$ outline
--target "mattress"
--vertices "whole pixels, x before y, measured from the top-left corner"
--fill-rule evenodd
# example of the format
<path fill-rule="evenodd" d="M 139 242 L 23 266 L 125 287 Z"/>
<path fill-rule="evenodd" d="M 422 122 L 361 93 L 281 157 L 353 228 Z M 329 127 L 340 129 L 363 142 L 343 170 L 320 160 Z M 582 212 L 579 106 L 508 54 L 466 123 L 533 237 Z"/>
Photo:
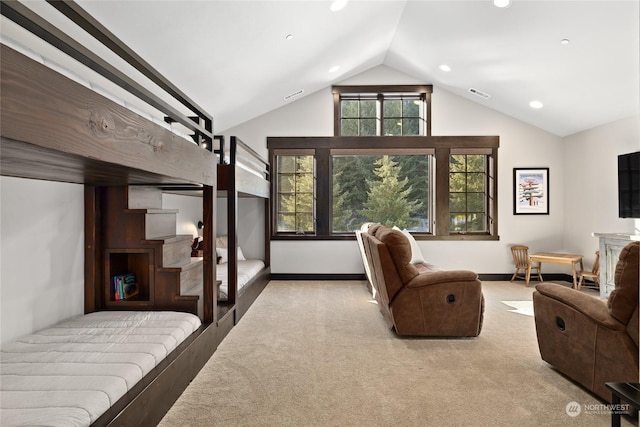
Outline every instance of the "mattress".
<path fill-rule="evenodd" d="M 84 86 L 139 115 L 144 118 L 151 121 L 187 141 L 191 143 L 195 142 L 189 133 L 189 129 L 178 123 L 173 126 L 166 122 L 163 115 L 154 107 L 148 105 L 116 84 L 110 82 L 105 78 L 96 74 L 89 69 L 82 68 L 86 73 L 85 77 L 76 72 L 81 70 L 74 71 L 69 68 L 41 55 L 30 48 L 5 35 L 0 35 L 0 42 L 26 56 L 40 63 L 74 81 Z M 95 78 L 103 84 L 112 86 L 108 89 L 99 84 L 89 80 L 91 77 Z M 76 62 L 71 60 L 71 64 Z M 115 94 L 120 92 L 120 96 Z M 125 96 L 128 100 L 123 99 Z"/>
<path fill-rule="evenodd" d="M 18 425 L 63 426 L 87 426 L 94 422 L 201 325 L 200 318 L 189 313 L 167 312 L 135 312 L 114 311 L 93 313 L 74 318 L 20 339 L 5 346 L 0 351 L 0 423 L 3 427 Z"/>
<path fill-rule="evenodd" d="M 238 261 L 238 292 L 254 277 L 265 267 L 265 263 L 261 260 L 248 259 L 250 260 L 244 260 Z M 218 300 L 224 300 L 228 299 L 228 263 L 224 263 L 217 266 L 216 271 L 217 280 L 222 282 L 218 289 Z"/>

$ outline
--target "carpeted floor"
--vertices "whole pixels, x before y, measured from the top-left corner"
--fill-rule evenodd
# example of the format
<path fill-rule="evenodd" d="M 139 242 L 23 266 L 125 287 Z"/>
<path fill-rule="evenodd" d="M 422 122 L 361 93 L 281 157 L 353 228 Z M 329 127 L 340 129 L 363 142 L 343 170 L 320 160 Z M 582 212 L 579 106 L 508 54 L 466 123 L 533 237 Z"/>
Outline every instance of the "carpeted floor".
<path fill-rule="evenodd" d="M 530 301 L 533 290 L 517 282 L 483 282 L 486 308 L 483 330 L 479 337 L 471 339 L 400 339 L 387 329 L 377 307 L 361 282 L 272 281 L 241 321 L 225 339 L 206 365 L 161 422 L 162 426 L 486 426 L 608 426 L 611 419 L 602 402 L 561 375 L 540 359 L 535 333 L 534 318 L 508 303 Z M 566 410 L 574 402 L 578 404 L 579 415 L 571 411 Z"/>

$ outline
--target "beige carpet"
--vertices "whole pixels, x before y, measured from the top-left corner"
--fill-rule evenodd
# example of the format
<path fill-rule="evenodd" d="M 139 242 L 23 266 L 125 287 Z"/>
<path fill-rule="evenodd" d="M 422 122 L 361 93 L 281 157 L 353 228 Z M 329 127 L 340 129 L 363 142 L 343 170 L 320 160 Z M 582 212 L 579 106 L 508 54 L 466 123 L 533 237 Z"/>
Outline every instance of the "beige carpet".
<path fill-rule="evenodd" d="M 525 288 L 522 283 L 483 282 L 486 310 L 483 331 L 476 339 L 400 339 L 386 328 L 381 315 L 362 282 L 272 281 L 241 321 L 233 330 L 162 421 L 161 426 L 576 426 L 608 426 L 611 419 L 603 403 L 555 371 L 541 360 L 538 351 L 533 317 L 514 312 L 514 308 L 501 301 L 530 301 L 533 288 Z M 567 415 L 567 407 L 577 402 L 580 414 L 574 417 Z"/>

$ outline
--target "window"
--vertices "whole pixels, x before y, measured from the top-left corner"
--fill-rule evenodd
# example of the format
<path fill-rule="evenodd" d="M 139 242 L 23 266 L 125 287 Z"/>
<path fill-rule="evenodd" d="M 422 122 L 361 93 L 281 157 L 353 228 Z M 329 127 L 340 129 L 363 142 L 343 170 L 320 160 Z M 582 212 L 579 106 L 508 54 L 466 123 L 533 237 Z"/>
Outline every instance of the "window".
<path fill-rule="evenodd" d="M 274 221 L 272 239 L 354 239 L 354 231 L 366 222 L 377 222 L 408 229 L 418 239 L 459 240 L 497 240 L 497 155 L 499 136 L 430 136 L 430 87 L 345 87 L 334 87 L 334 137 L 267 137 L 267 144 L 276 181 L 272 185 L 272 217 Z"/>
<path fill-rule="evenodd" d="M 279 155 L 277 159 L 277 195 L 276 199 L 277 211 L 277 233 L 289 233 L 302 234 L 315 232 L 315 220 L 314 215 L 315 199 L 314 192 L 315 188 L 314 159 L 313 155 Z"/>
<path fill-rule="evenodd" d="M 498 137 L 470 137 L 445 136 L 441 137 L 346 137 L 268 137 L 267 142 L 277 178 L 274 191 L 276 204 L 273 239 L 352 239 L 353 233 L 365 222 L 374 221 L 409 229 L 417 239 L 460 240 L 497 240 L 497 181 L 496 177 Z M 279 169 L 290 162 L 290 147 L 305 150 L 305 167 L 299 166 L 296 174 L 289 168 L 282 173 Z M 300 195 L 291 195 L 294 179 L 306 185 L 296 184 Z M 313 164 L 313 173 L 309 172 L 309 164 Z M 299 204 L 292 208 L 293 199 Z M 304 219 L 295 223 L 293 218 Z M 306 178 L 299 176 L 301 171 Z"/>
<path fill-rule="evenodd" d="M 399 96 L 387 95 L 383 100 L 383 135 L 388 136 L 411 135 L 426 135 L 424 113 L 424 101 L 419 95 Z"/>
<path fill-rule="evenodd" d="M 449 214 L 450 218 L 449 231 L 464 234 L 470 232 L 489 232 L 487 201 L 488 176 L 487 169 L 487 157 L 480 154 L 451 154 L 449 164 Z"/>
<path fill-rule="evenodd" d="M 359 228 L 365 222 L 379 222 L 394 225 L 414 231 L 430 232 L 431 181 L 430 174 L 433 158 L 430 154 L 398 155 L 384 154 L 370 155 L 338 154 L 341 150 L 336 150 L 331 155 L 332 177 L 332 233 L 350 233 Z"/>
<path fill-rule="evenodd" d="M 340 128 L 343 135 L 364 136 L 374 136 L 379 134 L 378 105 L 377 99 L 375 95 L 365 96 L 345 97 L 340 100 L 341 122 Z"/>
<path fill-rule="evenodd" d="M 429 105 L 432 86 L 333 86 L 335 118 L 334 132 L 335 136 L 401 136 L 405 135 L 424 136 L 430 135 L 430 112 Z"/>

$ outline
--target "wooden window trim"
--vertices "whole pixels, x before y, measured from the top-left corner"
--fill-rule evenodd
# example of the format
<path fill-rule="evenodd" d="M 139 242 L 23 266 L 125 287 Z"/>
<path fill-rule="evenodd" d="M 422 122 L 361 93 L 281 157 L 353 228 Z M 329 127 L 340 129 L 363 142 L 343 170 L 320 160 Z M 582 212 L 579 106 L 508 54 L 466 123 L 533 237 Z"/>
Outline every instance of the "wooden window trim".
<path fill-rule="evenodd" d="M 301 234 L 295 231 L 277 231 L 278 219 L 278 197 L 280 193 L 278 191 L 278 178 L 280 174 L 278 168 L 276 158 L 279 156 L 314 156 L 314 182 L 317 182 L 316 150 L 309 148 L 295 148 L 293 149 L 277 149 L 270 153 L 270 164 L 273 166 L 272 175 L 275 179 L 271 180 L 270 199 L 273 203 L 270 203 L 272 237 L 276 235 L 288 238 L 292 236 L 298 237 L 305 236 L 315 237 L 318 233 L 317 226 L 317 203 L 314 203 L 313 211 L 314 225 L 314 232 L 305 232 Z M 314 199 L 316 190 L 314 188 Z"/>
<path fill-rule="evenodd" d="M 488 234 L 449 234 L 449 157 L 450 153 L 488 154 L 491 159 L 491 165 L 487 167 L 497 175 L 499 136 L 440 136 L 434 137 L 407 136 L 403 137 L 267 137 L 267 144 L 272 165 L 276 165 L 276 155 L 313 152 L 316 158 L 316 182 L 317 186 L 316 207 L 316 235 L 287 235 L 276 232 L 273 226 L 271 240 L 352 240 L 356 237 L 351 233 L 334 235 L 330 233 L 331 227 L 331 155 L 332 151 L 341 153 L 366 154 L 374 150 L 409 151 L 417 149 L 434 151 L 436 163 L 435 175 L 436 180 L 435 191 L 434 233 L 414 233 L 414 237 L 418 240 L 499 240 L 497 211 L 498 176 L 494 176 L 488 193 L 494 196 L 488 198 L 490 204 L 488 214 L 493 214 Z M 271 200 L 275 200 L 276 183 L 272 182 L 272 196 Z M 275 176 L 278 171 L 271 171 Z"/>

